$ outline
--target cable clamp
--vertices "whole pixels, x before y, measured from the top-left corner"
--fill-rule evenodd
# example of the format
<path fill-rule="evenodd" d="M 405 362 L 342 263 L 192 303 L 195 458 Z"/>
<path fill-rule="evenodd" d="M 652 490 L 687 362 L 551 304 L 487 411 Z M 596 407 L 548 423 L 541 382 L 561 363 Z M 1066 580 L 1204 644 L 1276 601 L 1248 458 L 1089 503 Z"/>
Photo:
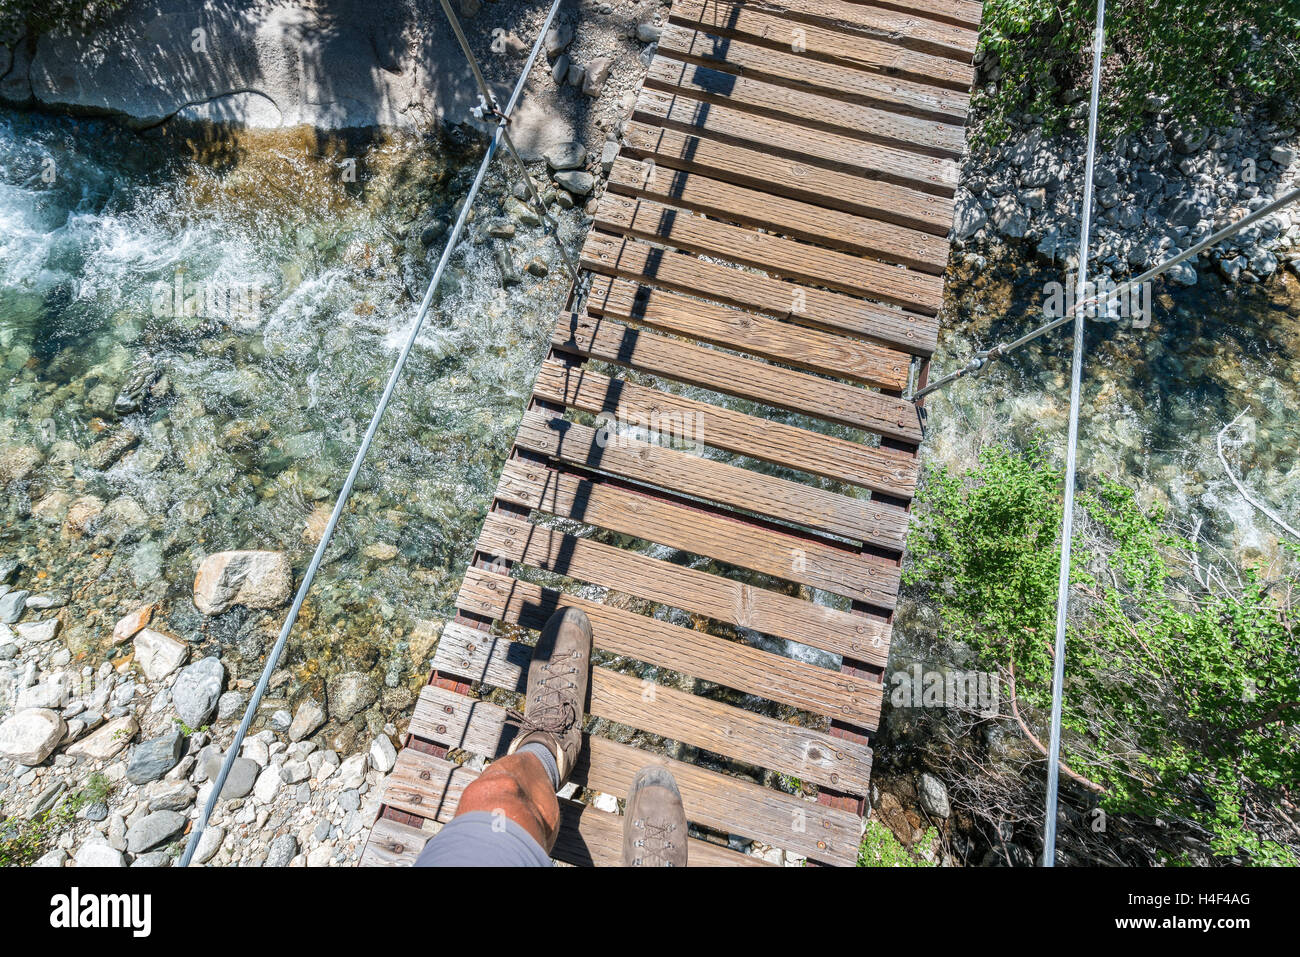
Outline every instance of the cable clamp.
<path fill-rule="evenodd" d="M 488 118 L 494 118 L 498 123 L 509 125 L 511 121 L 510 117 L 500 110 L 495 101 L 490 103 L 480 94 L 478 105 L 471 108 L 470 112 L 477 120 L 484 120 Z"/>

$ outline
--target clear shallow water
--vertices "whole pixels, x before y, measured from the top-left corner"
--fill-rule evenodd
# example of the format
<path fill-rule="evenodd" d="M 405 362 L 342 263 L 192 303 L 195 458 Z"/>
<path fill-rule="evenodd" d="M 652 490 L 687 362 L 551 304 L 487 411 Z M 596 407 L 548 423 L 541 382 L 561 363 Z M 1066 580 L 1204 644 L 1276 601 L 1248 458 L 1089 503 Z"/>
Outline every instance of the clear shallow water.
<path fill-rule="evenodd" d="M 449 222 L 478 162 L 478 147 L 468 143 L 323 141 L 305 134 L 242 136 L 237 140 L 152 141 L 96 124 L 0 113 L 0 454 L 40 452 L 40 467 L 4 492 L 0 553 L 23 560 L 25 581 L 70 597 L 63 632 L 75 653 L 102 652 L 116 617 L 146 601 L 162 601 L 161 622 L 187 639 L 215 647 L 246 678 L 272 641 L 281 614 L 234 612 L 202 619 L 190 603 L 193 572 L 205 553 L 232 548 L 285 549 L 301 574 L 410 322 L 445 237 L 424 248 L 419 233 L 435 217 Z M 383 692 L 378 706 L 341 733 L 356 735 L 405 708 L 427 669 L 432 621 L 447 615 L 567 284 L 551 241 L 525 226 L 509 241 L 485 236 L 510 188 L 497 168 L 492 174 L 373 449 L 284 661 L 291 675 L 267 707 L 316 693 L 328 675 L 354 669 L 373 675 Z M 90 466 L 86 450 L 124 427 L 140 436 L 136 449 L 104 471 Z M 107 506 L 86 537 L 62 528 L 70 506 L 89 495 Z M 501 244 L 511 248 L 521 281 L 504 289 L 495 254 Z M 139 410 L 115 412 L 114 400 L 135 379 L 146 382 Z M 533 278 L 522 267 L 536 256 L 552 265 L 547 278 Z M 561 226 L 570 243 L 577 237 L 577 215 L 568 213 Z"/>
<path fill-rule="evenodd" d="M 1244 501 L 1234 488 L 1216 454 L 1216 435 L 1242 412 L 1239 425 L 1224 436 L 1224 452 L 1237 477 L 1294 527 L 1300 517 L 1300 283 L 1287 272 L 1264 284 L 1226 285 L 1204 270 L 1196 287 L 1155 284 L 1150 327 L 1137 329 L 1126 323 L 1089 322 L 1080 423 L 1080 473 L 1084 477 L 1110 476 L 1137 488 L 1144 503 L 1165 505 L 1172 520 L 1189 529 L 1200 525 L 1200 538 L 1232 561 L 1280 570 L 1279 528 Z M 925 460 L 962 466 L 973 464 L 978 447 L 996 439 L 1022 441 L 1041 429 L 1048 447 L 1064 456 L 1069 394 L 1070 335 L 1068 329 L 1045 337 L 976 379 L 961 381 L 930 400 Z M 942 336 L 932 375 L 944 374 L 977 349 L 1014 338 L 1041 324 L 1045 283 L 1062 280 L 1062 271 L 1018 261 L 1011 252 L 977 271 L 964 264 L 950 268 Z"/>

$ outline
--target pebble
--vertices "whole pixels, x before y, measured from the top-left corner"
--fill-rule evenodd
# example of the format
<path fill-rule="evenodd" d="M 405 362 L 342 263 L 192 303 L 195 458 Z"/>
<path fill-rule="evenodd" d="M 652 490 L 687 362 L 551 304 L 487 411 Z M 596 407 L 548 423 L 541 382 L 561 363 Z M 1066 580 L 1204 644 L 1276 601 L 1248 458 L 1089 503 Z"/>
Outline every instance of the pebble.
<path fill-rule="evenodd" d="M 264 865 L 268 867 L 287 867 L 298 852 L 298 844 L 296 838 L 291 834 L 284 834 L 277 837 L 271 842 Z"/>

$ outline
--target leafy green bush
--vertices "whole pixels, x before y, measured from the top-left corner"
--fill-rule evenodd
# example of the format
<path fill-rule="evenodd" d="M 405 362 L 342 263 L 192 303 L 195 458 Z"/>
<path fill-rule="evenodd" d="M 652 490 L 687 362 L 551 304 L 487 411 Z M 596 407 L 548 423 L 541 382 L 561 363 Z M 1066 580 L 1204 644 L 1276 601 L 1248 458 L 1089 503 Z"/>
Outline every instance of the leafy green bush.
<path fill-rule="evenodd" d="M 901 844 L 887 826 L 876 820 L 869 820 L 866 824 L 862 841 L 859 848 L 857 867 L 927 867 L 938 866 L 935 862 L 928 861 L 916 855 Z M 923 846 L 932 846 L 937 838 L 937 831 L 932 827 L 927 829 L 917 843 Z"/>
<path fill-rule="evenodd" d="M 1162 511 L 1143 511 L 1132 490 L 1104 478 L 1079 494 L 1073 555 L 1071 618 L 1068 629 L 1062 760 L 1109 812 L 1182 821 L 1208 835 L 1213 854 L 1265 863 L 1289 860 L 1298 836 L 1276 812 L 1283 789 L 1300 779 L 1300 641 L 1289 597 L 1296 579 L 1266 583 L 1251 569 L 1227 576 L 1200 575 L 1196 546 L 1170 531 Z M 904 581 L 920 587 L 939 613 L 940 636 L 971 648 L 980 666 L 1014 678 L 1014 703 L 1041 747 L 1050 703 L 1063 476 L 1035 444 L 1020 454 L 1000 446 L 984 450 L 978 468 L 958 477 L 939 467 L 927 474 L 909 543 L 911 557 Z"/>
<path fill-rule="evenodd" d="M 1102 93 L 1105 129 L 1118 132 L 1138 124 L 1148 95 L 1168 97 L 1168 109 L 1185 124 L 1221 124 L 1238 104 L 1250 107 L 1267 102 L 1294 115 L 1300 100 L 1300 2 L 1296 0 L 1109 0 L 1107 7 L 1107 44 Z M 976 102 L 988 112 L 983 126 L 991 137 L 1001 137 L 1008 114 L 1025 111 L 1041 114 L 1057 127 L 1070 116 L 1069 94 L 1090 85 L 1092 38 L 1095 20 L 1095 0 L 987 0 L 980 46 L 986 55 L 996 55 L 1001 75 L 991 95 L 984 90 Z"/>

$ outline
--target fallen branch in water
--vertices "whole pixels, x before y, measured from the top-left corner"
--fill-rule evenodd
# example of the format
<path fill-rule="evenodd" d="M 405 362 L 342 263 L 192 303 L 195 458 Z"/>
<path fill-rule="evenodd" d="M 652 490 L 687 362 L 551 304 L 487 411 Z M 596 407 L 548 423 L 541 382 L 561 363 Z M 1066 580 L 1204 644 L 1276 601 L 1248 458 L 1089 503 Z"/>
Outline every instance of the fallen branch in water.
<path fill-rule="evenodd" d="M 1216 437 L 1216 449 L 1218 457 L 1225 471 L 1236 489 L 1248 503 L 1265 515 L 1295 539 L 1300 541 L 1300 532 L 1287 523 L 1269 507 L 1258 501 L 1232 471 L 1223 450 L 1223 435 L 1238 422 L 1245 413 L 1244 409 L 1242 412 L 1220 431 Z"/>

